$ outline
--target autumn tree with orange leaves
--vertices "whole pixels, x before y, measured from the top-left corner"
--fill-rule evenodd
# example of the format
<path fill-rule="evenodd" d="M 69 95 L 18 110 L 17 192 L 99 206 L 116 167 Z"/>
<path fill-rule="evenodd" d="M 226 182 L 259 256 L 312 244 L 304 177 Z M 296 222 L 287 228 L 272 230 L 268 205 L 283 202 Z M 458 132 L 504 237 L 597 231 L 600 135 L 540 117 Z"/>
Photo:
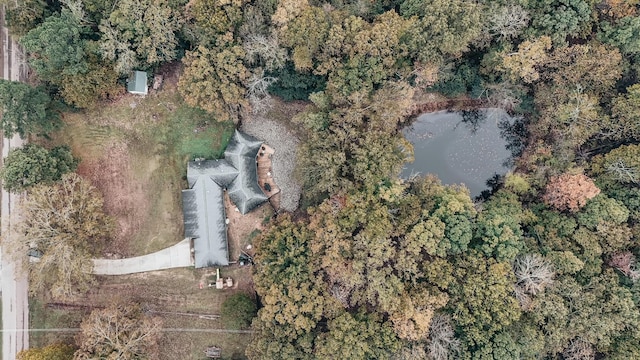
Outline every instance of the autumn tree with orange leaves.
<path fill-rule="evenodd" d="M 599 194 L 600 190 L 591 179 L 583 174 L 572 174 L 566 173 L 559 176 L 552 177 L 546 188 L 546 192 L 543 196 L 543 201 L 548 205 L 562 211 L 576 212 L 586 204 L 588 200 Z"/>

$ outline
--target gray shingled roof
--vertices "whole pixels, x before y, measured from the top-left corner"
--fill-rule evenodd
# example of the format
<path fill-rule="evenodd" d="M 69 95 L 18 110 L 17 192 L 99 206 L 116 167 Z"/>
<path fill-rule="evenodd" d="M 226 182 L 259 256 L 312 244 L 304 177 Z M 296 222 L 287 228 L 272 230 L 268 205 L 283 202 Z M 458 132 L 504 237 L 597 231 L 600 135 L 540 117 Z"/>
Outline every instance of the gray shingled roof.
<path fill-rule="evenodd" d="M 192 187 L 201 176 L 205 176 L 209 177 L 219 185 L 226 188 L 238 175 L 239 171 L 224 159 L 218 159 L 214 160 L 192 161 L 188 163 L 187 176 L 189 187 Z"/>
<path fill-rule="evenodd" d="M 194 238 L 195 268 L 228 265 L 228 253 L 223 194 L 223 188 L 227 189 L 230 199 L 238 208 L 241 213 L 245 214 L 268 199 L 259 186 L 257 180 L 257 170 L 256 157 L 262 145 L 261 141 L 236 130 L 225 151 L 225 159 L 196 161 L 189 162 L 187 170 L 187 178 L 190 188 L 182 192 L 185 237 Z"/>
<path fill-rule="evenodd" d="M 195 268 L 229 265 L 227 239 L 222 188 L 210 178 L 204 176 L 197 180 L 192 189 L 184 190 L 182 194 L 185 229 L 185 237 L 193 237 L 194 244 Z"/>
<path fill-rule="evenodd" d="M 245 214 L 268 199 L 258 185 L 256 157 L 263 142 L 236 130 L 236 131 L 225 151 L 225 159 L 236 168 L 239 170 L 238 176 L 228 188 L 228 192 L 231 199 L 238 208 L 241 213 Z"/>

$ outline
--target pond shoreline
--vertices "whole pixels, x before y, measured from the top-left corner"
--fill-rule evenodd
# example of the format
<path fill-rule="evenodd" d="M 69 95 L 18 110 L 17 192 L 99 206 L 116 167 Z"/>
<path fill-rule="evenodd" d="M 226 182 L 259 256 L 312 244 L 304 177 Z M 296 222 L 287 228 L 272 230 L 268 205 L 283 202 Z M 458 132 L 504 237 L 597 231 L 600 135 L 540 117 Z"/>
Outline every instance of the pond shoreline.
<path fill-rule="evenodd" d="M 455 99 L 447 99 L 432 101 L 418 101 L 413 104 L 408 111 L 407 122 L 409 123 L 415 121 L 421 114 L 443 111 L 453 111 L 474 110 L 489 107 L 489 104 L 485 101 L 481 99 L 457 98 Z"/>

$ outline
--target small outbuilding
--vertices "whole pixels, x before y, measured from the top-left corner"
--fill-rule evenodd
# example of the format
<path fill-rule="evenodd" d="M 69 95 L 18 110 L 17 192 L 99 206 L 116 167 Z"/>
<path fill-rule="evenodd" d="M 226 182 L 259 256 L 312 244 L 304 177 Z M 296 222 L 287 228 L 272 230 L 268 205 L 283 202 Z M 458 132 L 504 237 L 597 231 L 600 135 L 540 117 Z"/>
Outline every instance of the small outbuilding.
<path fill-rule="evenodd" d="M 205 351 L 205 356 L 208 358 L 212 358 L 214 359 L 221 358 L 221 352 L 222 354 L 221 348 L 213 346 L 209 346 Z"/>
<path fill-rule="evenodd" d="M 143 95 L 148 95 L 148 80 L 147 73 L 143 71 L 139 71 L 135 70 L 137 71 L 133 71 L 127 81 L 127 91 L 132 94 Z"/>

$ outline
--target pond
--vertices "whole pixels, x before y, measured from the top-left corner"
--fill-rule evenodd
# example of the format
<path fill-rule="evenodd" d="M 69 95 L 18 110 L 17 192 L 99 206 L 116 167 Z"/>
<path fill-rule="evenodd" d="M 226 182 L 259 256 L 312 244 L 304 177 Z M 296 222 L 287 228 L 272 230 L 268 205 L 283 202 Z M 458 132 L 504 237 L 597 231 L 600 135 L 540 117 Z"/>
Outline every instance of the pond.
<path fill-rule="evenodd" d="M 417 174 L 421 175 L 432 174 L 437 175 L 444 184 L 464 184 L 470 191 L 472 197 L 480 195 L 482 191 L 488 189 L 487 181 L 497 174 L 502 175 L 509 171 L 507 166 L 511 153 L 506 147 L 507 142 L 501 134 L 503 129 L 513 123 L 513 119 L 504 111 L 500 109 L 481 109 L 472 111 L 452 112 L 445 111 L 423 114 L 416 119 L 413 124 L 403 130 L 404 137 L 414 145 L 415 162 L 406 164 L 400 177 L 407 178 Z"/>

